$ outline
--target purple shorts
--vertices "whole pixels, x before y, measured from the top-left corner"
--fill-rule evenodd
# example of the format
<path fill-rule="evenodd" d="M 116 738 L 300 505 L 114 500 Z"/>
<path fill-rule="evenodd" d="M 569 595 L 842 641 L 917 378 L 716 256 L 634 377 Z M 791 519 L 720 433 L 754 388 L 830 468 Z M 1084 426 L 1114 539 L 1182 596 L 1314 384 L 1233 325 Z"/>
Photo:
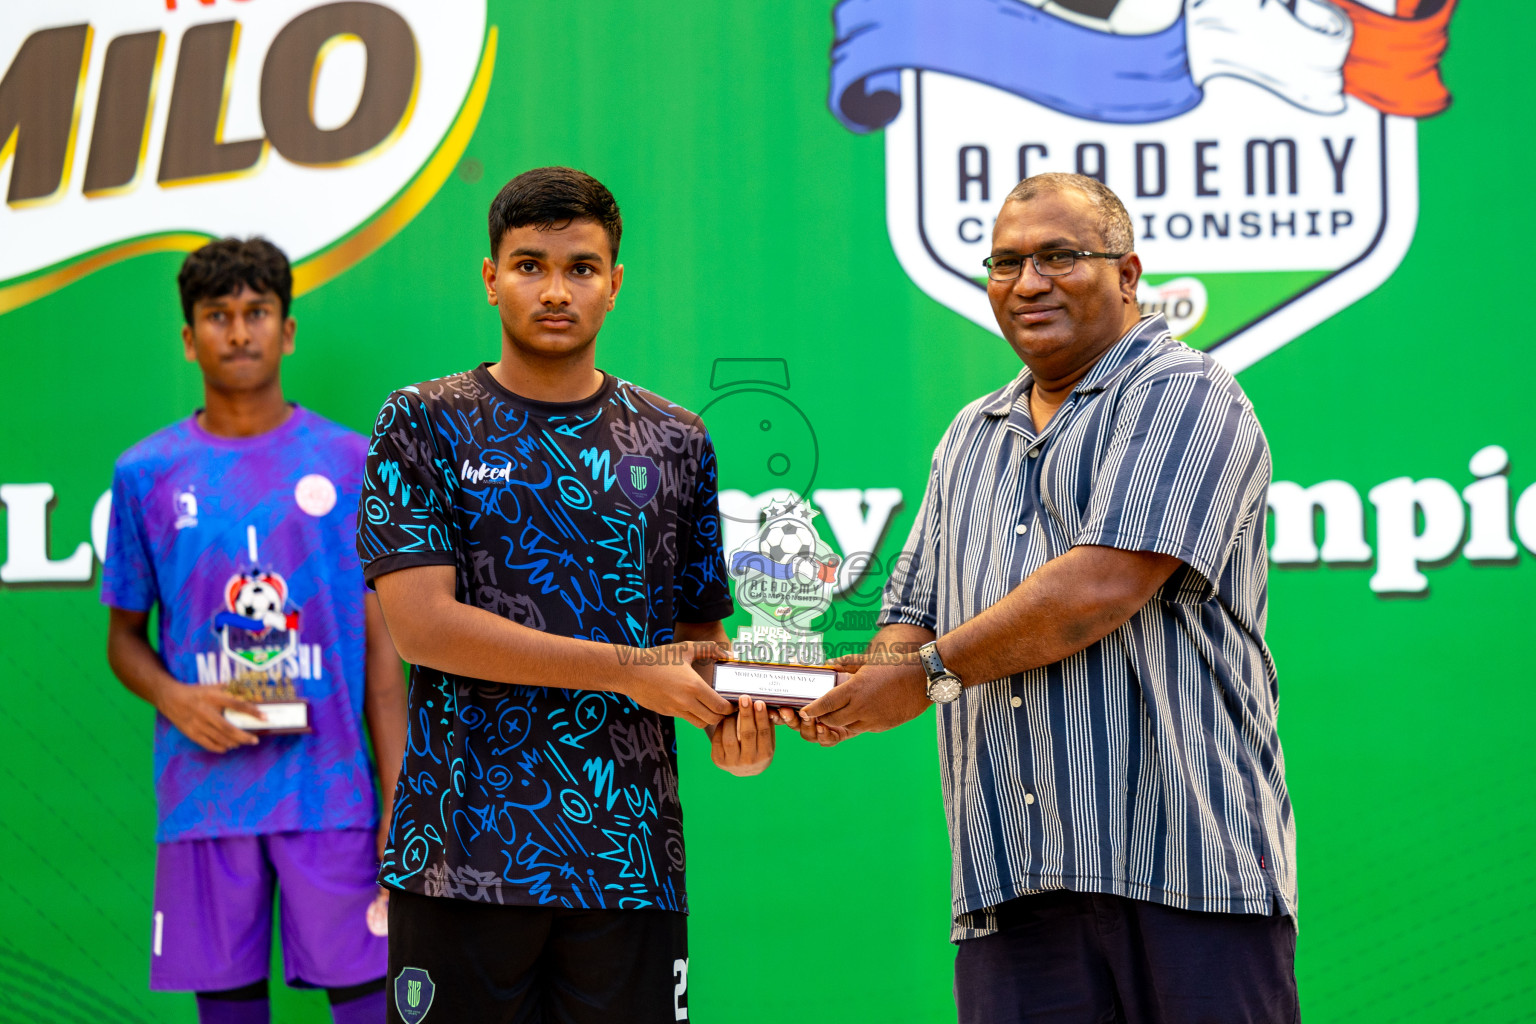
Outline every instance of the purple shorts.
<path fill-rule="evenodd" d="M 369 931 L 367 909 L 378 893 L 375 880 L 378 863 L 373 829 L 350 829 L 191 840 L 159 844 L 157 854 L 150 988 L 154 990 L 213 991 L 242 987 L 268 977 L 271 954 L 273 885 L 279 894 L 284 973 L 288 983 L 323 988 L 347 987 L 385 976 L 387 969 L 387 939 Z"/>

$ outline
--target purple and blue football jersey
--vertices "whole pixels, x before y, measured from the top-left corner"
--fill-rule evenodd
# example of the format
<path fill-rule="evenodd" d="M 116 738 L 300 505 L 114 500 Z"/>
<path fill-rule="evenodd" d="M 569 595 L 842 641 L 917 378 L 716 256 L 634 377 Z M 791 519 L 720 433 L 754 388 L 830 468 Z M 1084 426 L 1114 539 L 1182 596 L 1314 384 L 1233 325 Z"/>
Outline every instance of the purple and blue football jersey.
<path fill-rule="evenodd" d="M 162 716 L 157 716 L 154 754 L 159 842 L 304 830 L 372 827 L 378 821 L 372 769 L 363 741 L 365 587 L 355 551 L 355 522 L 367 440 L 301 407 L 281 427 L 252 438 L 211 436 L 192 417 L 161 430 L 128 450 L 115 465 L 101 601 L 116 608 L 145 612 L 158 607 L 158 652 L 171 675 L 187 685 L 228 685 L 288 689 L 309 703 L 310 733 L 261 736 L 259 744 L 216 755 L 197 746 Z"/>

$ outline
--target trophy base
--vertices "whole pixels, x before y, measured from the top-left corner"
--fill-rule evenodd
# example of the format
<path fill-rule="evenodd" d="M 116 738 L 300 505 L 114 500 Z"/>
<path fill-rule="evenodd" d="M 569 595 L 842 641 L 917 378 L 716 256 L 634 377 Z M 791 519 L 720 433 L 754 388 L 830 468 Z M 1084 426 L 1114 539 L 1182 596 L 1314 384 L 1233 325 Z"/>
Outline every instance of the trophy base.
<path fill-rule="evenodd" d="M 733 699 L 744 695 L 753 700 L 761 700 L 771 707 L 801 708 L 811 703 L 848 678 L 849 674 L 828 666 L 810 666 L 733 660 L 717 662 L 699 666 L 706 681 L 722 696 Z"/>
<path fill-rule="evenodd" d="M 243 712 L 227 708 L 223 712 L 224 716 L 231 724 L 246 731 L 271 735 L 309 733 L 308 701 L 301 700 L 254 702 L 261 710 L 264 717 L 259 719 Z"/>

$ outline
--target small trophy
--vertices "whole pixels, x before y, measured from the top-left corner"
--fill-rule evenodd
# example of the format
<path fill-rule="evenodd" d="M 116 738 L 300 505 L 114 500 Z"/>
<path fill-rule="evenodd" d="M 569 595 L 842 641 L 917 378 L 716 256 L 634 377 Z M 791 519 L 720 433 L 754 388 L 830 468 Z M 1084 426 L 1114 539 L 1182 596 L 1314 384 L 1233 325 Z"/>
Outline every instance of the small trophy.
<path fill-rule="evenodd" d="M 823 695 L 849 675 L 825 664 L 822 634 L 811 626 L 830 606 L 840 558 L 820 539 L 811 521 L 817 513 L 798 497 L 768 505 L 762 525 L 739 549 L 730 553 L 729 573 L 735 584 L 735 600 L 750 612 L 752 623 L 737 630 L 732 659 L 713 664 L 710 681 L 717 692 L 731 699 L 744 695 L 774 707 L 803 707 Z"/>
<path fill-rule="evenodd" d="M 214 616 L 212 626 L 220 640 L 222 659 L 234 669 L 225 690 L 260 707 L 262 718 L 232 709 L 224 709 L 224 717 L 235 726 L 248 731 L 274 734 L 310 732 L 308 702 L 298 696 L 289 674 L 299 654 L 300 611 L 289 599 L 287 582 L 278 572 L 253 567 L 251 571 L 233 575 L 224 588 L 224 609 Z M 255 533 L 249 539 L 253 564 L 255 559 Z"/>
<path fill-rule="evenodd" d="M 243 730 L 271 734 L 310 733 L 307 701 L 297 696 L 291 681 L 274 681 L 267 677 L 245 675 L 231 682 L 226 688 L 231 695 L 256 704 L 262 715 L 261 719 L 231 708 L 225 708 L 223 714 L 230 723 Z"/>

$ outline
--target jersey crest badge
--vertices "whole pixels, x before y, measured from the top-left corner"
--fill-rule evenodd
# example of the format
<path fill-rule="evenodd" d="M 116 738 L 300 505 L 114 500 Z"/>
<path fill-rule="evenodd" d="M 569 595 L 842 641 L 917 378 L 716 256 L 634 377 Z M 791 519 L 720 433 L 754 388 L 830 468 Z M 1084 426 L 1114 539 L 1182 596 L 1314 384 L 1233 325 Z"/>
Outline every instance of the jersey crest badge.
<path fill-rule="evenodd" d="M 992 221 L 1015 182 L 1042 171 L 1076 172 L 1103 180 L 1126 202 L 1147 273 L 1140 296 L 1143 312 L 1165 312 L 1175 333 L 1236 371 L 1250 365 L 1374 290 L 1397 268 L 1413 237 L 1417 213 L 1417 120 L 1443 111 L 1451 100 L 1438 70 L 1456 0 L 844 0 L 835 6 L 829 107 L 849 131 L 885 133 L 886 220 L 891 243 L 907 275 L 931 297 L 996 333 L 981 260 L 989 254 Z"/>
<path fill-rule="evenodd" d="M 653 500 L 660 486 L 660 470 L 655 461 L 647 456 L 630 454 L 622 457 L 616 465 L 617 482 L 622 492 L 638 507 L 644 508 Z"/>
<path fill-rule="evenodd" d="M 190 486 L 181 491 L 176 492 L 173 498 L 173 504 L 176 514 L 174 522 L 174 527 L 177 531 L 198 526 L 198 505 L 194 487 Z"/>

